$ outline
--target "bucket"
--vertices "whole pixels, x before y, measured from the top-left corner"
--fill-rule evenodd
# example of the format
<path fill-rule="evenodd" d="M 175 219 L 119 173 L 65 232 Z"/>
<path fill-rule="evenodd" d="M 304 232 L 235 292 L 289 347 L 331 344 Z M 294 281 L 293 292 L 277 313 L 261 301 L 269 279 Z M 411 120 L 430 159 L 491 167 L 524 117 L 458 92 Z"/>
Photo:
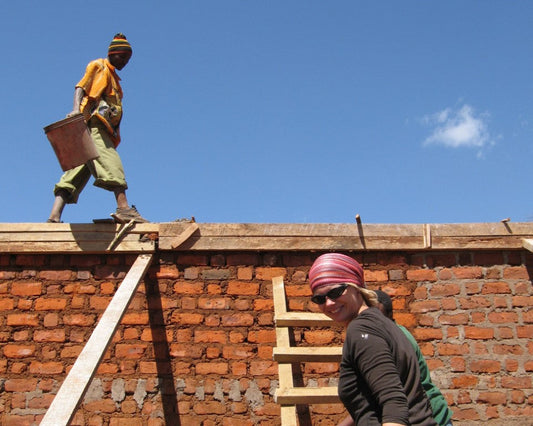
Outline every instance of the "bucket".
<path fill-rule="evenodd" d="M 54 150 L 63 171 L 66 171 L 83 164 L 99 156 L 84 119 L 81 113 L 56 122 L 43 128 Z"/>

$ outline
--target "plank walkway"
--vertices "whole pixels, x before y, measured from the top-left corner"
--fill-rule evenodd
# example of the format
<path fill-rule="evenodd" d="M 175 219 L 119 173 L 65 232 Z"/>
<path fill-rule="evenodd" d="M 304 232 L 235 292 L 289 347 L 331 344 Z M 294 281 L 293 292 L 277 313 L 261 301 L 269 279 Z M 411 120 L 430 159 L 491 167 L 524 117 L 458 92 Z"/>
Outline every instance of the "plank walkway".
<path fill-rule="evenodd" d="M 506 222 L 467 224 L 269 224 L 257 224 L 169 222 L 159 223 L 136 224 L 125 232 L 113 247 L 109 248 L 123 225 L 107 224 L 88 224 L 6 223 L 0 224 L 0 253 L 67 253 L 72 252 L 95 253 L 117 252 L 150 253 L 155 251 L 250 250 L 284 250 L 288 251 L 329 250 L 377 251 L 390 250 L 516 250 L 533 248 L 533 222 L 519 223 Z"/>

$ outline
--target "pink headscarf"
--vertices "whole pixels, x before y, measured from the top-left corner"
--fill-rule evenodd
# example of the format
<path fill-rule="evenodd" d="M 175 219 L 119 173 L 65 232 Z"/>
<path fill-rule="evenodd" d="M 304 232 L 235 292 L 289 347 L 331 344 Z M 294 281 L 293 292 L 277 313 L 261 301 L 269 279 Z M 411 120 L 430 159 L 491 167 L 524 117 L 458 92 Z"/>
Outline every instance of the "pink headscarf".
<path fill-rule="evenodd" d="M 362 288 L 366 288 L 364 281 L 364 273 L 363 269 L 359 263 L 351 257 L 337 253 L 329 253 L 321 255 L 317 258 L 311 267 L 309 273 L 310 286 L 313 293 L 318 287 L 330 284 L 345 283 L 350 283 Z"/>

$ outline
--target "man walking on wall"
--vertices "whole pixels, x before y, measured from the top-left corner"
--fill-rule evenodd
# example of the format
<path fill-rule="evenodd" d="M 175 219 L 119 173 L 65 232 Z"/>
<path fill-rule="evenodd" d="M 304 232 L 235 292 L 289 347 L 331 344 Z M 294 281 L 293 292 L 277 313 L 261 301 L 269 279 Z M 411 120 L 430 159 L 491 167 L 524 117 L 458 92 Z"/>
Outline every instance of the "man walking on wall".
<path fill-rule="evenodd" d="M 91 175 L 95 178 L 94 185 L 113 192 L 115 196 L 117 207 L 116 212 L 112 214 L 117 222 L 149 222 L 140 215 L 135 207 L 129 205 L 126 195 L 127 184 L 121 159 L 116 149 L 120 141 L 120 123 L 122 116 L 122 100 L 123 94 L 116 71 L 124 68 L 132 56 L 132 47 L 124 35 L 118 32 L 109 45 L 107 58 L 94 60 L 88 64 L 85 75 L 76 86 L 73 105 L 73 110 L 68 116 L 82 113 L 88 126 L 89 131 L 98 151 L 99 157 L 73 169 L 66 171 L 55 186 L 54 191 L 55 198 L 48 222 L 59 223 L 65 205 L 76 203 L 81 192 L 87 183 Z"/>

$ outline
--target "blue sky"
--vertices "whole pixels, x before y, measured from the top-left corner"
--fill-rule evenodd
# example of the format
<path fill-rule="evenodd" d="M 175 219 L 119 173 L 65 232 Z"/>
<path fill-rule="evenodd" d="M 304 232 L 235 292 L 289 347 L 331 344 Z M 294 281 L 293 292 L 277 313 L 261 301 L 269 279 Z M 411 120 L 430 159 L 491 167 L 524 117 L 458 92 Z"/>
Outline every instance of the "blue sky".
<path fill-rule="evenodd" d="M 450 223 L 495 222 L 508 217 L 515 222 L 533 221 L 533 201 L 530 195 L 533 125 L 533 3 L 526 1 L 301 1 L 204 0 L 200 1 L 110 1 L 105 8 L 88 1 L 19 1 L 0 4 L 0 45 L 2 50 L 1 145 L 3 154 L 0 223 L 41 222 L 47 219 L 53 199 L 52 190 L 62 171 L 42 128 L 64 117 L 71 109 L 74 88 L 90 60 L 104 56 L 115 32 L 124 32 L 134 48 L 133 60 L 121 72 L 125 113 L 121 130 L 123 141 L 119 148 L 129 185 L 128 198 L 149 221 L 163 222 L 194 216 L 198 222 L 241 223 L 353 223 L 357 213 L 365 223 Z M 81 223 L 108 216 L 116 208 L 112 193 L 93 187 L 90 181 L 77 204 L 65 207 L 64 222 Z"/>

